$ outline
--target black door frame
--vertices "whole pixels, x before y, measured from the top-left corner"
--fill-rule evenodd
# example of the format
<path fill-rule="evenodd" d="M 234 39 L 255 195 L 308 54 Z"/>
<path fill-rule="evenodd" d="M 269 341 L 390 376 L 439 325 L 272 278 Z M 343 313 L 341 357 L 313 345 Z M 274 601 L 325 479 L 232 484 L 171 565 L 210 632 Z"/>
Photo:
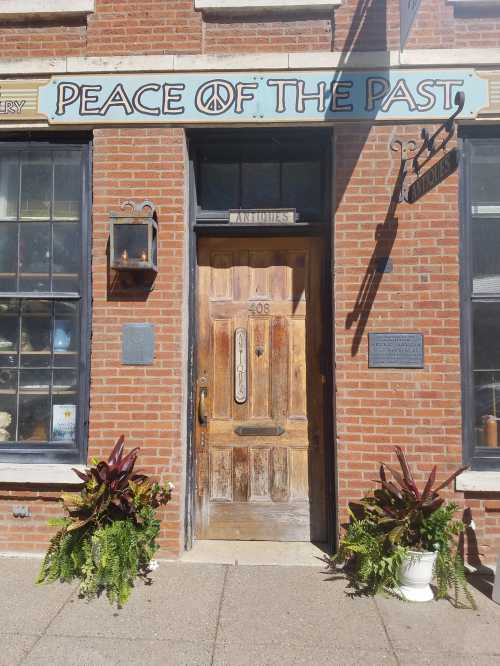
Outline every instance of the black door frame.
<path fill-rule="evenodd" d="M 324 175 L 325 197 L 327 202 L 326 219 L 324 223 L 302 224 L 281 227 L 271 226 L 229 225 L 225 223 L 197 224 L 196 169 L 194 148 L 199 131 L 186 134 L 188 152 L 189 232 L 188 244 L 189 260 L 188 320 L 187 419 L 186 485 L 184 523 L 184 549 L 191 550 L 194 541 L 196 479 L 195 434 L 196 421 L 197 335 L 198 324 L 197 319 L 197 239 L 203 236 L 240 237 L 245 236 L 320 236 L 324 238 L 326 248 L 321 283 L 321 296 L 324 306 L 325 319 L 331 323 L 324 332 L 325 340 L 325 357 L 322 361 L 326 382 L 326 397 L 323 417 L 325 428 L 326 497 L 327 543 L 330 552 L 336 551 L 338 541 L 337 530 L 338 523 L 336 445 L 335 392 L 335 345 L 333 283 L 333 236 L 334 220 L 333 194 L 334 163 L 332 149 L 334 143 L 333 130 L 329 128 L 327 145 L 325 145 L 326 166 Z M 259 132 L 259 128 L 250 128 L 246 132 Z"/>

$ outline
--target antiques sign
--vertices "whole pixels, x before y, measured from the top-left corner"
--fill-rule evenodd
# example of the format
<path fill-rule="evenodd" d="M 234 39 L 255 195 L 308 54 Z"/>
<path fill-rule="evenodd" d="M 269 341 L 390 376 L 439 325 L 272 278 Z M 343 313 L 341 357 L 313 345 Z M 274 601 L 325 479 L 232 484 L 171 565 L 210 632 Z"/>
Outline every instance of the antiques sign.
<path fill-rule="evenodd" d="M 229 220 L 230 224 L 256 225 L 269 225 L 294 224 L 296 219 L 296 213 L 295 209 L 258 209 L 252 210 L 242 209 L 240 210 L 231 210 L 229 213 Z"/>
<path fill-rule="evenodd" d="M 447 153 L 436 163 L 414 181 L 410 186 L 408 190 L 407 199 L 408 203 L 414 203 L 424 195 L 443 181 L 458 168 L 458 150 L 454 148 Z"/>
<path fill-rule="evenodd" d="M 370 333 L 368 337 L 369 365 L 370 368 L 424 368 L 423 333 Z"/>
<path fill-rule="evenodd" d="M 453 107 L 453 100 L 457 92 L 464 91 L 466 104 L 459 117 L 472 119 L 488 102 L 488 80 L 481 78 L 471 69 L 417 70 L 383 69 L 376 71 L 335 71 L 235 72 L 204 73 L 184 72 L 157 74 L 106 74 L 54 76 L 47 82 L 0 81 L 0 99 L 10 103 L 3 106 L 2 120 L 20 120 L 34 117 L 47 119 L 50 124 L 81 124 L 90 125 L 132 123 L 206 124 L 256 122 L 316 122 L 342 120 L 430 120 L 447 118 Z M 13 85 L 19 88 L 13 98 L 8 96 Z"/>

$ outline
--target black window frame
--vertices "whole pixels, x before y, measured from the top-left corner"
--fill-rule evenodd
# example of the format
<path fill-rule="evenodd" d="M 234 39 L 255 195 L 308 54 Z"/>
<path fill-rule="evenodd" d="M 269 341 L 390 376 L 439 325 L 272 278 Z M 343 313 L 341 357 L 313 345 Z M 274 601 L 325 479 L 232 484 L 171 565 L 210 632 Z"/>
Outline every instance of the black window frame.
<path fill-rule="evenodd" d="M 213 154 L 217 153 L 221 162 L 232 161 L 237 153 L 242 153 L 248 146 L 252 152 L 257 153 L 259 144 L 264 147 L 270 147 L 274 143 L 282 145 L 282 156 L 294 154 L 300 157 L 300 150 L 303 145 L 306 150 L 315 150 L 320 167 L 320 199 L 321 209 L 318 216 L 298 217 L 295 227 L 321 227 L 329 224 L 331 217 L 331 204 L 328 177 L 331 171 L 331 128 L 313 128 L 309 129 L 297 128 L 254 128 L 251 132 L 237 128 L 225 128 L 220 130 L 195 129 L 188 132 L 190 153 L 194 168 L 194 179 L 193 186 L 195 198 L 195 225 L 229 225 L 229 210 L 202 209 L 198 202 L 198 193 L 202 185 L 201 165 L 205 151 L 209 150 Z M 280 193 L 282 186 L 282 165 L 287 161 L 283 159 L 280 163 Z M 242 186 L 241 179 L 241 165 L 244 160 L 240 159 L 240 195 Z M 277 150 L 277 157 L 281 151 Z"/>
<path fill-rule="evenodd" d="M 462 388 L 462 434 L 464 463 L 469 464 L 473 470 L 482 471 L 500 470 L 500 445 L 495 448 L 481 447 L 476 445 L 474 433 L 475 421 L 475 403 L 473 370 L 474 366 L 473 327 L 474 323 L 473 310 L 475 304 L 488 303 L 500 303 L 500 290 L 496 293 L 473 293 L 473 279 L 472 204 L 472 146 L 482 144 L 491 146 L 492 141 L 498 144 L 500 164 L 500 127 L 480 127 L 478 128 L 461 128 L 459 135 L 459 146 L 461 155 L 460 182 L 460 305 Z"/>
<path fill-rule="evenodd" d="M 0 443 L 0 463 L 47 464 L 84 464 L 87 458 L 88 438 L 90 379 L 91 311 L 91 177 L 92 144 L 90 136 L 86 134 L 80 137 L 70 136 L 53 137 L 34 136 L 24 140 L 17 136 L 11 140 L 7 138 L 0 141 L 0 150 L 40 151 L 55 150 L 80 150 L 82 155 L 81 219 L 81 257 L 80 292 L 0 292 L 0 299 L 7 298 L 64 301 L 76 300 L 80 302 L 80 354 L 79 361 L 78 412 L 75 442 L 72 446 L 65 442 L 58 444 L 54 442 L 39 444 L 23 444 L 21 450 L 20 445 L 8 441 Z"/>

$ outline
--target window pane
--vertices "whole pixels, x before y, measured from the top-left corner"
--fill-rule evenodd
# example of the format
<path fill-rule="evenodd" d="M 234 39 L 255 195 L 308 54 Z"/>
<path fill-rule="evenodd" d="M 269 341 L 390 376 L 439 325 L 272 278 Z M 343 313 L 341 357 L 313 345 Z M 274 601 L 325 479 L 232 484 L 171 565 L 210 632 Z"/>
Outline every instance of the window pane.
<path fill-rule="evenodd" d="M 20 441 L 37 442 L 46 442 L 49 438 L 50 414 L 50 399 L 48 395 L 39 395 L 21 394 L 19 398 L 19 425 L 18 438 Z"/>
<path fill-rule="evenodd" d="M 17 300 L 12 299 L 0 299 L 0 355 L 5 354 L 9 355 L 12 351 L 17 351 L 18 347 L 18 336 L 19 326 Z"/>
<path fill-rule="evenodd" d="M 20 249 L 19 266 L 21 274 L 32 273 L 43 274 L 49 272 L 50 256 L 50 225 L 47 223 L 27 223 L 20 226 Z"/>
<path fill-rule="evenodd" d="M 474 378 L 475 442 L 476 446 L 497 446 L 498 442 L 496 418 L 500 418 L 500 303 L 474 303 L 473 308 L 473 374 Z"/>
<path fill-rule="evenodd" d="M 67 274 L 78 273 L 80 269 L 80 228 L 78 224 L 61 222 L 53 225 L 53 272 Z"/>
<path fill-rule="evenodd" d="M 300 215 L 302 221 L 307 221 L 307 217 L 317 218 L 322 208 L 321 193 L 321 170 L 319 162 L 289 162 L 283 164 L 283 198 L 282 207 L 287 208 L 296 208 Z"/>
<path fill-rule="evenodd" d="M 50 216 L 52 193 L 52 162 L 50 152 L 31 152 L 23 156 L 23 161 L 21 169 L 21 206 L 20 217 L 24 219 L 48 219 Z"/>
<path fill-rule="evenodd" d="M 12 368 L 0 368 L 0 393 L 4 394 L 7 393 L 14 393 L 17 389 L 17 370 Z"/>
<path fill-rule="evenodd" d="M 32 352 L 45 353 L 50 353 L 51 349 L 51 332 L 52 325 L 50 307 L 48 303 L 47 312 L 43 312 L 43 307 L 40 307 L 40 312 L 33 313 L 34 308 L 23 312 L 21 324 L 21 352 L 32 353 Z M 48 302 L 39 302 L 43 306 Z M 37 303 L 35 300 L 30 303 Z"/>
<path fill-rule="evenodd" d="M 258 208 L 280 208 L 280 164 L 278 163 L 242 163 L 242 200 L 241 207 L 245 209 Z"/>
<path fill-rule="evenodd" d="M 54 200 L 53 219 L 78 219 L 80 215 L 81 189 L 81 155 L 80 151 L 58 151 L 54 153 Z"/>
<path fill-rule="evenodd" d="M 240 207 L 239 198 L 239 167 L 238 163 L 225 163 L 201 162 L 200 175 L 201 185 L 199 195 L 199 205 L 202 210 L 220 210 L 236 209 Z"/>
<path fill-rule="evenodd" d="M 20 369 L 20 390 L 24 392 L 28 391 L 44 392 L 48 393 L 50 378 L 50 370 L 32 369 Z"/>
<path fill-rule="evenodd" d="M 17 239 L 18 227 L 17 223 L 0 223 L 0 275 L 8 273 L 12 274 L 17 272 L 17 258 L 18 244 Z"/>
<path fill-rule="evenodd" d="M 78 413 L 80 368 L 79 359 L 79 337 L 80 303 L 73 301 L 57 301 L 37 299 L 2 299 L 0 303 L 0 426 L 0 441 L 37 442 L 60 441 L 74 442 L 76 435 L 76 418 Z M 3 433 L 1 423 L 10 420 L 9 431 Z M 16 353 L 18 330 L 20 330 L 20 354 Z M 9 415 L 1 415 L 9 404 Z"/>
<path fill-rule="evenodd" d="M 488 144 L 480 142 L 472 144 L 471 185 L 471 191 L 472 205 L 485 204 L 500 204 L 500 190 L 499 186 L 500 178 L 500 142 L 492 140 Z"/>
<path fill-rule="evenodd" d="M 14 150 L 0 153 L 0 219 L 17 219 L 18 213 L 19 187 L 19 161 L 17 153 Z"/>
<path fill-rule="evenodd" d="M 491 293 L 500 292 L 500 217 L 492 218 L 488 218 L 472 217 L 471 228 L 473 255 L 473 287 L 474 293 Z"/>

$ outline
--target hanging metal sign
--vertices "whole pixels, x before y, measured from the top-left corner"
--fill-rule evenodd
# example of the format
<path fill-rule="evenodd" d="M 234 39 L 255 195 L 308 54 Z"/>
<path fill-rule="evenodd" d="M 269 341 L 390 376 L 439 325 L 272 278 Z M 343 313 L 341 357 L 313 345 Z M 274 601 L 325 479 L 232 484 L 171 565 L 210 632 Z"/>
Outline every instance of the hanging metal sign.
<path fill-rule="evenodd" d="M 247 401 L 248 385 L 247 356 L 247 331 L 243 328 L 237 328 L 235 331 L 235 339 L 234 344 L 235 348 L 234 355 L 234 381 L 235 401 L 239 404 L 243 404 Z"/>
<path fill-rule="evenodd" d="M 240 210 L 230 210 L 229 215 L 229 224 L 255 225 L 269 225 L 294 224 L 296 219 L 296 209 L 242 209 Z"/>
<path fill-rule="evenodd" d="M 442 182 L 449 176 L 457 170 L 459 161 L 458 150 L 453 148 L 409 186 L 407 196 L 408 203 L 414 203 L 432 189 Z"/>

